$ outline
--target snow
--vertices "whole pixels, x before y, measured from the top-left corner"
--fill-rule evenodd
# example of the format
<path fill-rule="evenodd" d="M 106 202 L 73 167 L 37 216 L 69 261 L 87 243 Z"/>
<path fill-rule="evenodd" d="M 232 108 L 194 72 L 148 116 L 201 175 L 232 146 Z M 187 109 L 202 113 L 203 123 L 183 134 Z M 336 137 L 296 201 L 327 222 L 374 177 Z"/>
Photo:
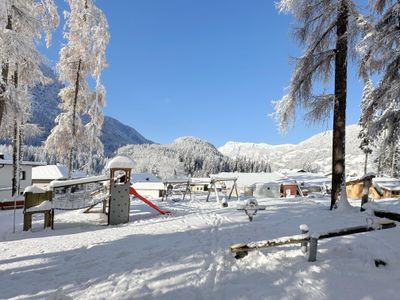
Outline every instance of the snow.
<path fill-rule="evenodd" d="M 158 177 L 153 175 L 153 174 L 146 172 L 142 172 L 144 173 L 135 173 L 131 174 L 131 182 L 135 183 L 138 182 L 162 182 L 162 180 Z"/>
<path fill-rule="evenodd" d="M 34 212 L 47 210 L 51 210 L 53 207 L 52 203 L 48 200 L 44 201 L 40 204 L 36 206 L 31 207 L 27 209 L 26 208 L 26 212 Z"/>
<path fill-rule="evenodd" d="M 32 179 L 35 180 L 56 180 L 63 179 L 67 178 L 68 172 L 67 168 L 63 165 L 58 164 L 56 165 L 50 165 L 40 166 L 32 168 Z M 87 175 L 83 172 L 75 170 L 72 174 L 72 178 L 77 178 L 84 177 Z"/>
<path fill-rule="evenodd" d="M 109 177 L 105 175 L 101 175 L 97 176 L 94 176 L 76 179 L 55 181 L 52 181 L 49 186 L 52 188 L 60 187 L 65 186 L 74 185 L 91 183 L 96 182 L 104 181 L 109 180 Z"/>
<path fill-rule="evenodd" d="M 322 240 L 318 244 L 317 262 L 309 263 L 297 244 L 254 251 L 241 260 L 235 260 L 229 250 L 231 245 L 273 239 L 300 234 L 299 225 L 308 224 L 311 233 L 328 231 L 339 228 L 366 225 L 367 215 L 358 211 L 350 214 L 329 211 L 329 199 L 257 199 L 258 203 L 266 206 L 266 210 L 256 216 L 250 223 L 247 216 L 236 208 L 240 201 L 229 201 L 229 207 L 222 209 L 213 197 L 208 203 L 201 197 L 197 196 L 191 201 L 172 202 L 166 201 L 155 201 L 157 205 L 172 212 L 171 216 L 160 216 L 139 201 L 132 201 L 130 223 L 116 226 L 102 226 L 107 223 L 104 215 L 95 213 L 85 214 L 80 211 L 55 211 L 55 230 L 43 229 L 42 215 L 33 215 L 33 231 L 22 232 L 22 210 L 17 210 L 17 234 L 12 234 L 12 211 L 0 211 L 0 282 L 1 298 L 12 299 L 32 298 L 37 299 L 98 299 L 303 299 L 398 299 L 397 286 L 400 279 L 400 227 L 396 228 Z M 379 201 L 379 205 L 392 211 L 400 210 L 400 200 Z M 374 259 L 382 259 L 387 265 L 376 268 Z M 352 201 L 351 205 L 359 207 L 359 201 Z"/>
<path fill-rule="evenodd" d="M 29 186 L 25 188 L 24 193 L 24 194 L 27 193 L 31 193 L 35 194 L 44 193 L 47 191 L 37 186 Z"/>
<path fill-rule="evenodd" d="M 231 158 L 246 157 L 255 160 L 265 160 L 269 162 L 273 171 L 278 171 L 284 169 L 306 169 L 306 171 L 312 170 L 318 172 L 326 173 L 331 172 L 332 142 L 332 131 L 330 130 L 315 135 L 297 144 L 282 144 L 274 145 L 262 143 L 246 143 L 230 141 L 217 149 L 223 154 Z M 365 156 L 363 152 L 359 147 L 360 141 L 358 137 L 361 128 L 356 125 L 350 125 L 346 127 L 346 169 L 348 174 L 356 174 L 360 176 L 364 174 L 363 169 Z M 370 166 L 375 166 L 374 159 L 374 155 L 370 155 L 369 162 Z"/>
<path fill-rule="evenodd" d="M 373 183 L 376 187 L 385 189 L 389 191 L 399 191 L 400 189 L 400 179 L 384 177 L 373 178 Z"/>
<path fill-rule="evenodd" d="M 134 167 L 134 163 L 132 159 L 126 156 L 120 155 L 119 155 L 110 160 L 107 164 L 106 169 L 133 169 Z"/>

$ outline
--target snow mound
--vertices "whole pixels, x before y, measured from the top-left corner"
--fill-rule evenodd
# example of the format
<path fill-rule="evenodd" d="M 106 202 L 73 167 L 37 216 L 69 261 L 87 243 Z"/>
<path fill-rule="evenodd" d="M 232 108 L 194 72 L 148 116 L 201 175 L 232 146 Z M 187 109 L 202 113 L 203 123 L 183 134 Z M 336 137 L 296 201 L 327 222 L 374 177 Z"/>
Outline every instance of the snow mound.
<path fill-rule="evenodd" d="M 25 188 L 24 193 L 24 194 L 27 193 L 31 193 L 35 194 L 44 193 L 47 191 L 37 186 L 29 186 Z"/>

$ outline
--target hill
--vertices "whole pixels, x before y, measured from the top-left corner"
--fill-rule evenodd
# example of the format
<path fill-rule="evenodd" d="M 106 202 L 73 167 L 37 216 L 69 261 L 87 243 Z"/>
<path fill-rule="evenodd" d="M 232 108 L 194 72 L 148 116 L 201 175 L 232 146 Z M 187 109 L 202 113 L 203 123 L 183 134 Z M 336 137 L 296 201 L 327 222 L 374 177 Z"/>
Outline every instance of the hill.
<path fill-rule="evenodd" d="M 206 176 L 224 171 L 227 172 L 259 172 L 269 170 L 269 166 L 263 161 L 256 162 L 246 158 L 242 158 L 232 159 L 222 154 L 210 143 L 194 137 L 179 137 L 170 144 L 164 145 L 153 144 L 133 145 L 128 145 L 118 149 L 118 153 L 130 156 L 135 162 L 134 172 L 151 172 L 159 176 L 164 179 L 178 177 L 187 177 L 185 176 L 199 177 Z"/>
<path fill-rule="evenodd" d="M 305 169 L 329 173 L 331 169 L 332 141 L 332 131 L 328 131 L 315 135 L 297 144 L 287 144 L 277 145 L 250 143 L 232 142 L 228 142 L 217 150 L 230 158 L 245 157 L 256 160 L 261 159 L 269 161 L 271 165 L 272 170 L 287 169 Z M 362 174 L 364 159 L 364 154 L 358 147 L 360 142 L 358 138 L 358 134 L 360 129 L 357 125 L 351 125 L 346 127 L 346 166 L 348 174 L 353 173 Z"/>

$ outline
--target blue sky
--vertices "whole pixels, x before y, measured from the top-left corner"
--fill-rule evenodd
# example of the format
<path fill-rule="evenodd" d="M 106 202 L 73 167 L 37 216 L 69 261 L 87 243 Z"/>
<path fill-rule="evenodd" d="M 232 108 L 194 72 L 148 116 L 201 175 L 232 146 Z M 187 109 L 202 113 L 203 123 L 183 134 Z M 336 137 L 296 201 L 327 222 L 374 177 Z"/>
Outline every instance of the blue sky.
<path fill-rule="evenodd" d="M 107 53 L 109 67 L 103 72 L 102 79 L 107 91 L 105 113 L 136 129 L 147 138 L 159 143 L 168 143 L 177 137 L 190 135 L 199 137 L 219 146 L 230 140 L 276 144 L 283 143 L 296 143 L 319 132 L 331 128 L 331 119 L 326 124 L 308 125 L 303 121 L 301 112 L 297 115 L 295 127 L 290 129 L 285 136 L 278 133 L 276 124 L 269 114 L 273 112 L 271 101 L 281 98 L 290 79 L 292 68 L 289 57 L 301 54 L 301 50 L 291 39 L 291 17 L 279 14 L 270 0 L 124 0 L 97 0 L 98 6 L 103 9 L 109 21 L 111 38 Z M 349 68 L 347 124 L 355 124 L 358 119 L 362 84 L 357 78 L 354 68 Z M 60 26 L 54 37 L 52 47 L 44 52 L 54 64 L 62 42 Z M 61 13 L 66 4 L 61 0 L 56 0 Z"/>

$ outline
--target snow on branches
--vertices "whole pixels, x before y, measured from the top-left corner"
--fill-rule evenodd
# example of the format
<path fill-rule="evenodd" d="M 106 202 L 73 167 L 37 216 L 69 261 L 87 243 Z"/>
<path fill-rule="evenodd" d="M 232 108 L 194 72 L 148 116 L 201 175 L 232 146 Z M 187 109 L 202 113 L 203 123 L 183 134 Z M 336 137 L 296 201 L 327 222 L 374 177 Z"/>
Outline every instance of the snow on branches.
<path fill-rule="evenodd" d="M 33 1 L 19 0 L 2 0 L 0 4 L 0 66 L 1 70 L 0 83 L 0 119 L 1 135 L 4 137 L 9 137 L 13 129 L 16 118 L 19 123 L 26 123 L 30 110 L 30 103 L 28 95 L 28 88 L 34 85 L 38 81 L 45 79 L 39 67 L 42 61 L 42 57 L 36 49 L 36 43 L 44 36 L 46 41 L 46 45 L 49 46 L 51 41 L 51 32 L 58 24 L 58 17 L 55 5 L 53 0 L 37 0 Z"/>
<path fill-rule="evenodd" d="M 44 146 L 48 152 L 56 154 L 60 157 L 64 157 L 69 169 L 70 175 L 75 161 L 82 159 L 82 155 L 86 156 L 87 171 L 91 169 L 91 164 L 90 160 L 93 155 L 103 156 L 103 146 L 99 138 L 103 121 L 102 108 L 105 102 L 105 90 L 100 81 L 101 72 L 106 66 L 105 51 L 109 40 L 108 25 L 106 18 L 101 10 L 95 5 L 93 0 L 68 0 L 70 11 L 64 12 L 67 30 L 64 34 L 67 44 L 60 50 L 60 59 L 57 66 L 60 80 L 67 85 L 60 92 L 61 103 L 59 107 L 63 110 L 56 120 L 57 124 L 46 141 Z M 88 78 L 92 79 L 95 83 L 95 90 L 91 89 Z M 89 121 L 85 123 L 83 119 L 85 115 L 89 117 Z"/>

